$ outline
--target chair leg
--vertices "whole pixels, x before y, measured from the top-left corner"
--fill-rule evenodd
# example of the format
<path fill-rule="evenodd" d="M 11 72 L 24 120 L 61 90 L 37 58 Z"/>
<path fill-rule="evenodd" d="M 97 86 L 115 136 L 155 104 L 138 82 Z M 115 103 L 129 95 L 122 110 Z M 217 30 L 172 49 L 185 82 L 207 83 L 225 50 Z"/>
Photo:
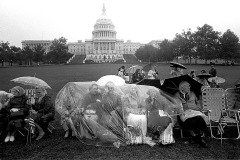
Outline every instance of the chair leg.
<path fill-rule="evenodd" d="M 18 131 L 24 138 L 25 136 L 19 129 Z"/>
<path fill-rule="evenodd" d="M 52 133 L 52 131 L 56 128 L 52 125 L 51 124 L 50 122 L 48 125 L 48 128 L 47 128 L 50 133 Z"/>
<path fill-rule="evenodd" d="M 180 127 L 181 137 L 182 138 L 184 138 L 183 133 L 183 131 Z"/>

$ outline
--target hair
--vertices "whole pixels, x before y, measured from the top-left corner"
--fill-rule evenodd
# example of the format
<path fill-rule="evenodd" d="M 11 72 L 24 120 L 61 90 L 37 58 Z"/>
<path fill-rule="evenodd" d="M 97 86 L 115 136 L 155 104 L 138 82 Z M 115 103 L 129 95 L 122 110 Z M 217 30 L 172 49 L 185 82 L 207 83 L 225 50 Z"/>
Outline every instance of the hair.
<path fill-rule="evenodd" d="M 179 85 L 179 90 L 181 91 L 182 86 L 185 84 L 189 84 L 190 86 L 189 82 L 185 81 L 182 81 Z"/>
<path fill-rule="evenodd" d="M 94 86 L 98 87 L 100 86 L 96 83 L 94 83 L 89 86 L 89 90 L 91 90 Z"/>
<path fill-rule="evenodd" d="M 42 87 L 38 87 L 37 86 L 36 91 L 38 90 L 44 95 L 48 94 L 47 93 L 46 89 Z"/>
<path fill-rule="evenodd" d="M 14 90 L 18 92 L 18 96 L 20 96 L 24 94 L 25 94 L 25 90 L 21 87 L 20 86 L 16 86 L 14 87 L 10 90 Z"/>

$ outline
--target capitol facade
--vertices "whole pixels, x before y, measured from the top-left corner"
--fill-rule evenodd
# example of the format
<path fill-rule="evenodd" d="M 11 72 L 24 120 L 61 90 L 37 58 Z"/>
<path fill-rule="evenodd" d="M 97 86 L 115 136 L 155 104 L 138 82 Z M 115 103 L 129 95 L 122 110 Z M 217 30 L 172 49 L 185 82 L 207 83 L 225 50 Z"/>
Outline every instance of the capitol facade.
<path fill-rule="evenodd" d="M 74 54 L 72 58 L 76 55 L 86 55 L 86 57 L 83 62 L 90 61 L 99 63 L 106 62 L 114 62 L 118 60 L 122 60 L 125 61 L 123 55 L 126 54 L 130 54 L 135 55 L 136 51 L 141 47 L 145 45 L 138 42 L 135 43 L 128 39 L 125 43 L 122 39 L 117 39 L 117 32 L 114 25 L 112 21 L 106 14 L 106 11 L 105 6 L 103 3 L 102 14 L 97 20 L 94 26 L 94 30 L 92 32 L 92 39 L 86 39 L 84 43 L 81 39 L 76 42 L 71 42 L 67 43 L 68 47 L 68 52 Z M 46 55 L 50 50 L 50 45 L 51 47 L 52 41 L 50 40 L 26 40 L 22 41 L 22 48 L 24 48 L 28 46 L 32 49 L 39 45 L 42 46 L 45 50 Z"/>
<path fill-rule="evenodd" d="M 129 40 L 125 42 L 121 39 L 117 39 L 117 33 L 115 29 L 115 27 L 112 21 L 106 14 L 106 10 L 104 5 L 103 4 L 102 14 L 97 20 L 94 26 L 94 30 L 92 32 L 92 39 L 86 40 L 83 43 L 80 39 L 78 42 L 69 42 L 68 45 L 68 51 L 73 54 L 78 55 L 86 55 L 85 61 L 89 60 L 92 61 L 100 63 L 103 62 L 113 62 L 119 60 L 124 60 L 123 55 L 124 54 L 135 54 L 137 49 L 145 45 L 138 42 L 134 43 Z"/>

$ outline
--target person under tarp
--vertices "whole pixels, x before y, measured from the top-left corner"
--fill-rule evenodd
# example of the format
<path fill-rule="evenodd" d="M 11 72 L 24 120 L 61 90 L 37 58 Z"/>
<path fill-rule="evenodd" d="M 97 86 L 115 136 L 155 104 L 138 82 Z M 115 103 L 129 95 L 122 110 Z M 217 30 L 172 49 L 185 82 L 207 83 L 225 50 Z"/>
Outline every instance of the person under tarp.
<path fill-rule="evenodd" d="M 133 84 L 124 84 L 119 86 L 115 86 L 113 81 L 97 87 L 101 98 L 97 98 L 94 102 L 89 101 L 90 104 L 85 105 L 84 109 L 85 98 L 89 93 L 89 89 L 91 85 L 96 82 L 69 82 L 61 89 L 57 95 L 55 103 L 56 110 L 60 115 L 64 117 L 64 111 L 71 108 L 75 112 L 71 117 L 73 126 L 76 131 L 76 137 L 83 143 L 89 145 L 111 147 L 117 147 L 124 146 L 137 143 L 132 143 L 134 135 L 138 129 L 132 125 L 128 125 L 129 119 L 124 110 L 124 97 L 129 98 L 128 96 L 132 87 L 130 86 Z M 161 103 L 163 104 L 165 109 L 169 110 L 169 116 L 174 115 L 174 108 L 176 108 L 178 104 L 174 103 L 174 99 L 171 97 L 167 97 L 163 94 L 159 94 L 159 96 L 166 100 Z M 146 93 L 151 89 L 153 89 L 160 93 L 160 90 L 151 86 L 147 86 L 141 85 L 136 87 L 143 102 L 144 102 L 142 107 L 146 109 L 145 101 L 150 96 Z M 155 145 L 149 136 L 140 144 L 148 144 L 151 146 Z M 147 128 L 147 123 L 144 123 L 144 128 Z M 71 95 L 69 92 L 71 87 Z M 173 141 L 167 143 L 174 143 Z M 159 141 L 159 143 L 163 143 Z"/>

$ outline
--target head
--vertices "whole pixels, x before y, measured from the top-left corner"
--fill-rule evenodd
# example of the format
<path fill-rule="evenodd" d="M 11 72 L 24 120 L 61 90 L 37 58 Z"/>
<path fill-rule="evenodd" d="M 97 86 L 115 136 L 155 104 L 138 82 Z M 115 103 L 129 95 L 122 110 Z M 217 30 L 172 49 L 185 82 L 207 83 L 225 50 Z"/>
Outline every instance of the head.
<path fill-rule="evenodd" d="M 119 69 L 119 71 L 124 71 L 125 70 L 125 66 L 121 66 Z"/>
<path fill-rule="evenodd" d="M 211 68 L 214 68 L 214 65 L 211 65 Z"/>
<path fill-rule="evenodd" d="M 105 86 L 108 94 L 113 94 L 115 90 L 115 84 L 111 81 L 110 81 L 106 83 Z"/>
<path fill-rule="evenodd" d="M 39 87 L 35 89 L 35 93 L 37 98 L 44 97 L 47 93 L 46 89 L 42 87 Z"/>
<path fill-rule="evenodd" d="M 25 90 L 21 87 L 20 86 L 16 86 L 11 89 L 11 93 L 15 96 L 21 96 L 25 94 Z"/>
<path fill-rule="evenodd" d="M 151 99 L 152 97 L 152 99 L 157 97 L 157 95 L 158 91 L 154 89 L 150 89 L 147 91 L 147 95 L 148 94 Z"/>
<path fill-rule="evenodd" d="M 185 94 L 190 92 L 190 86 L 191 88 L 190 84 L 186 81 L 184 81 L 180 83 L 179 86 L 179 91 Z"/>
<path fill-rule="evenodd" d="M 130 94 L 135 95 L 139 94 L 138 93 L 137 86 L 136 84 L 131 84 L 130 89 Z"/>
<path fill-rule="evenodd" d="M 135 73 L 138 74 L 136 73 L 141 73 L 140 70 L 141 69 L 136 69 Z"/>
<path fill-rule="evenodd" d="M 97 94 L 99 90 L 99 86 L 95 83 L 94 83 L 90 85 L 89 90 L 90 94 L 95 95 Z"/>

